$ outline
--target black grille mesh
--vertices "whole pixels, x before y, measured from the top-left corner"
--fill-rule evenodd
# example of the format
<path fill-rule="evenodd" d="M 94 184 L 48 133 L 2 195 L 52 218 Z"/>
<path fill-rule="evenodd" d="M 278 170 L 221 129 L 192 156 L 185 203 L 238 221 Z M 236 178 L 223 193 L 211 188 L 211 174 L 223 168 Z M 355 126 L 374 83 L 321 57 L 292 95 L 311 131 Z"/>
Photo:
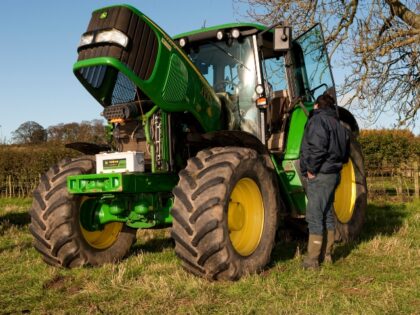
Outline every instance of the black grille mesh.
<path fill-rule="evenodd" d="M 119 72 L 118 75 L 117 80 L 114 87 L 112 95 L 111 102 L 112 105 L 117 104 L 122 104 L 131 102 L 135 100 L 136 94 L 136 87 L 132 81 L 126 76 L 123 73 Z"/>
<path fill-rule="evenodd" d="M 105 66 L 96 66 L 92 67 L 80 68 L 80 73 L 85 80 L 94 88 L 99 88 L 102 84 L 103 81 L 105 77 L 107 67 Z"/>

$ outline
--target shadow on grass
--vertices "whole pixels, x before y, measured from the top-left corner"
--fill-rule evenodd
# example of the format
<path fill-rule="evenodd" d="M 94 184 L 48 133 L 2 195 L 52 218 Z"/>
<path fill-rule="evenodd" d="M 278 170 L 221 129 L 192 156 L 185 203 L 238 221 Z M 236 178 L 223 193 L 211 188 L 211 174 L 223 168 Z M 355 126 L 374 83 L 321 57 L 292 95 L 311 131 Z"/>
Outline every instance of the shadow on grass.
<path fill-rule="evenodd" d="M 273 250 L 271 257 L 271 261 L 268 267 L 269 268 L 275 265 L 276 262 L 283 261 L 287 261 L 292 259 L 306 249 L 307 235 L 301 231 L 297 229 L 287 229 L 283 230 L 279 230 L 276 239 L 276 244 Z"/>
<path fill-rule="evenodd" d="M 382 204 L 377 203 L 373 204 L 369 204 L 366 210 L 366 219 L 360 235 L 357 239 L 346 244 L 336 244 L 334 252 L 334 260 L 342 259 L 348 256 L 360 243 L 369 241 L 379 235 L 383 235 L 390 236 L 397 232 L 401 228 L 404 221 L 407 217 L 408 213 L 404 204 Z M 286 261 L 294 258 L 297 254 L 306 252 L 307 242 L 307 235 L 292 230 L 285 236 L 281 234 L 272 254 L 272 262 L 269 268 L 279 261 Z"/>
<path fill-rule="evenodd" d="M 334 254 L 334 259 L 337 260 L 347 257 L 360 243 L 370 241 L 379 235 L 390 236 L 398 232 L 408 215 L 405 204 L 399 204 L 369 204 L 366 211 L 366 220 L 359 237 L 355 240 L 346 244 L 337 244 Z"/>
<path fill-rule="evenodd" d="M 148 240 L 141 243 L 137 243 L 132 247 L 130 255 L 135 255 L 141 253 L 158 253 L 163 251 L 166 249 L 171 248 L 173 249 L 175 245 L 173 239 L 168 237 L 166 238 L 158 237 L 160 238 L 153 238 Z"/>
<path fill-rule="evenodd" d="M 28 212 L 11 212 L 0 216 L 0 227 L 1 225 L 5 231 L 6 228 L 10 228 L 13 226 L 20 228 L 26 226 L 30 223 L 30 216 Z"/>
<path fill-rule="evenodd" d="M 30 216 L 28 212 L 10 212 L 0 216 L 0 237 L 4 235 L 9 230 L 14 228 L 20 229 L 25 228 L 25 230 L 30 222 Z M 5 243 L 1 242 L 0 247 L 0 253 L 12 250 L 16 248 L 20 248 L 20 250 L 25 250 L 31 248 L 32 246 L 31 242 L 23 242 L 22 243 L 20 239 L 17 244 L 13 243 L 14 244 Z"/>

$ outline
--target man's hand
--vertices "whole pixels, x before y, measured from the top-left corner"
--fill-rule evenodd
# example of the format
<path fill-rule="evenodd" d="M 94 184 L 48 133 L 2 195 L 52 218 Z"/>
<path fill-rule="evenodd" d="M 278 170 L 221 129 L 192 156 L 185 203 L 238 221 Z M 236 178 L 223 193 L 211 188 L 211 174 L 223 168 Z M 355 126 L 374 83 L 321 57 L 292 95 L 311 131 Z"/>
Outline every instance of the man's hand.
<path fill-rule="evenodd" d="M 312 179 L 316 177 L 314 174 L 308 171 L 307 173 L 308 179 Z"/>

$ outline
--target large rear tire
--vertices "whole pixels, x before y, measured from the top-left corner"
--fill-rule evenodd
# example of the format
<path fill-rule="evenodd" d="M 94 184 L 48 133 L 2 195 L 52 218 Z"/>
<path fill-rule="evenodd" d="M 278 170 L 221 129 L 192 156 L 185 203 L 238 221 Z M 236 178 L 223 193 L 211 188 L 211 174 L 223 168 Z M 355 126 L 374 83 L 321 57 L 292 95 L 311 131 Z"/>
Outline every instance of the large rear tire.
<path fill-rule="evenodd" d="M 80 219 L 80 213 L 83 203 L 90 198 L 69 194 L 67 190 L 67 176 L 72 175 L 88 174 L 95 172 L 95 160 L 91 155 L 76 159 L 63 161 L 49 170 L 46 174 L 42 175 L 40 183 L 34 193 L 33 203 L 30 211 L 31 221 L 29 228 L 34 238 L 34 246 L 42 255 L 45 262 L 52 265 L 71 268 L 86 265 L 99 265 L 114 262 L 124 257 L 129 250 L 135 239 L 135 230 L 130 228 L 119 222 L 113 222 L 105 225 L 103 229 L 98 231 L 89 231 L 81 226 Z"/>
<path fill-rule="evenodd" d="M 341 180 L 335 194 L 335 199 L 334 206 L 336 217 L 336 241 L 348 242 L 356 239 L 359 235 L 365 221 L 367 202 L 367 190 L 366 177 L 364 169 L 363 157 L 360 145 L 354 137 L 351 137 L 350 148 L 350 159 L 348 163 L 344 165 L 341 175 Z"/>
<path fill-rule="evenodd" d="M 277 218 L 280 205 L 276 177 L 267 160 L 252 149 L 235 147 L 217 148 L 200 151 L 197 156 L 188 160 L 188 165 L 180 174 L 180 181 L 173 191 L 175 198 L 172 213 L 174 219 L 172 231 L 172 236 L 175 241 L 175 252 L 181 258 L 183 266 L 186 270 L 196 275 L 215 280 L 235 280 L 246 274 L 261 271 L 269 261 L 274 244 L 277 225 Z"/>

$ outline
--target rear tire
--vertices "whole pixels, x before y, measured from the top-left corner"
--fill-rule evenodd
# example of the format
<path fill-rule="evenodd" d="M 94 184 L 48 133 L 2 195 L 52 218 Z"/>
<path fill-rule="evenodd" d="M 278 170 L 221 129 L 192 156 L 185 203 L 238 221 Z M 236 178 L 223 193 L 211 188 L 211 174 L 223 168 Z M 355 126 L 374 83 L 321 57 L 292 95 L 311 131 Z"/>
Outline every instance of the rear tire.
<path fill-rule="evenodd" d="M 52 265 L 71 268 L 86 265 L 99 265 L 114 262 L 122 258 L 126 255 L 134 241 L 136 230 L 132 229 L 121 223 L 114 222 L 107 224 L 102 231 L 89 232 L 80 225 L 80 208 L 86 197 L 69 194 L 67 190 L 67 176 L 94 173 L 95 169 L 95 159 L 91 156 L 84 157 L 72 160 L 66 160 L 51 168 L 46 174 L 42 175 L 40 183 L 34 193 L 33 203 L 30 212 L 31 218 L 30 231 L 34 237 L 34 246 L 42 255 L 45 262 Z"/>
<path fill-rule="evenodd" d="M 187 271 L 199 276 L 215 280 L 235 280 L 246 274 L 261 271 L 269 261 L 275 240 L 278 212 L 280 204 L 278 197 L 278 189 L 275 174 L 264 157 L 259 155 L 253 149 L 234 147 L 221 147 L 200 151 L 197 156 L 188 160 L 188 165 L 180 174 L 180 181 L 173 191 L 175 198 L 172 214 L 174 219 L 171 235 L 175 241 L 175 252 L 181 258 L 183 266 Z"/>
<path fill-rule="evenodd" d="M 355 191 L 354 207 L 351 213 L 340 214 L 340 210 L 336 209 L 336 241 L 350 242 L 359 236 L 365 221 L 367 202 L 367 190 L 366 177 L 364 167 L 363 157 L 360 145 L 352 135 L 350 143 L 350 159 L 352 163 L 354 178 L 353 188 Z M 335 209 L 337 206 L 337 191 L 336 193 Z M 341 181 L 346 180 L 346 177 L 342 175 Z M 340 185 L 337 189 L 338 192 Z"/>

